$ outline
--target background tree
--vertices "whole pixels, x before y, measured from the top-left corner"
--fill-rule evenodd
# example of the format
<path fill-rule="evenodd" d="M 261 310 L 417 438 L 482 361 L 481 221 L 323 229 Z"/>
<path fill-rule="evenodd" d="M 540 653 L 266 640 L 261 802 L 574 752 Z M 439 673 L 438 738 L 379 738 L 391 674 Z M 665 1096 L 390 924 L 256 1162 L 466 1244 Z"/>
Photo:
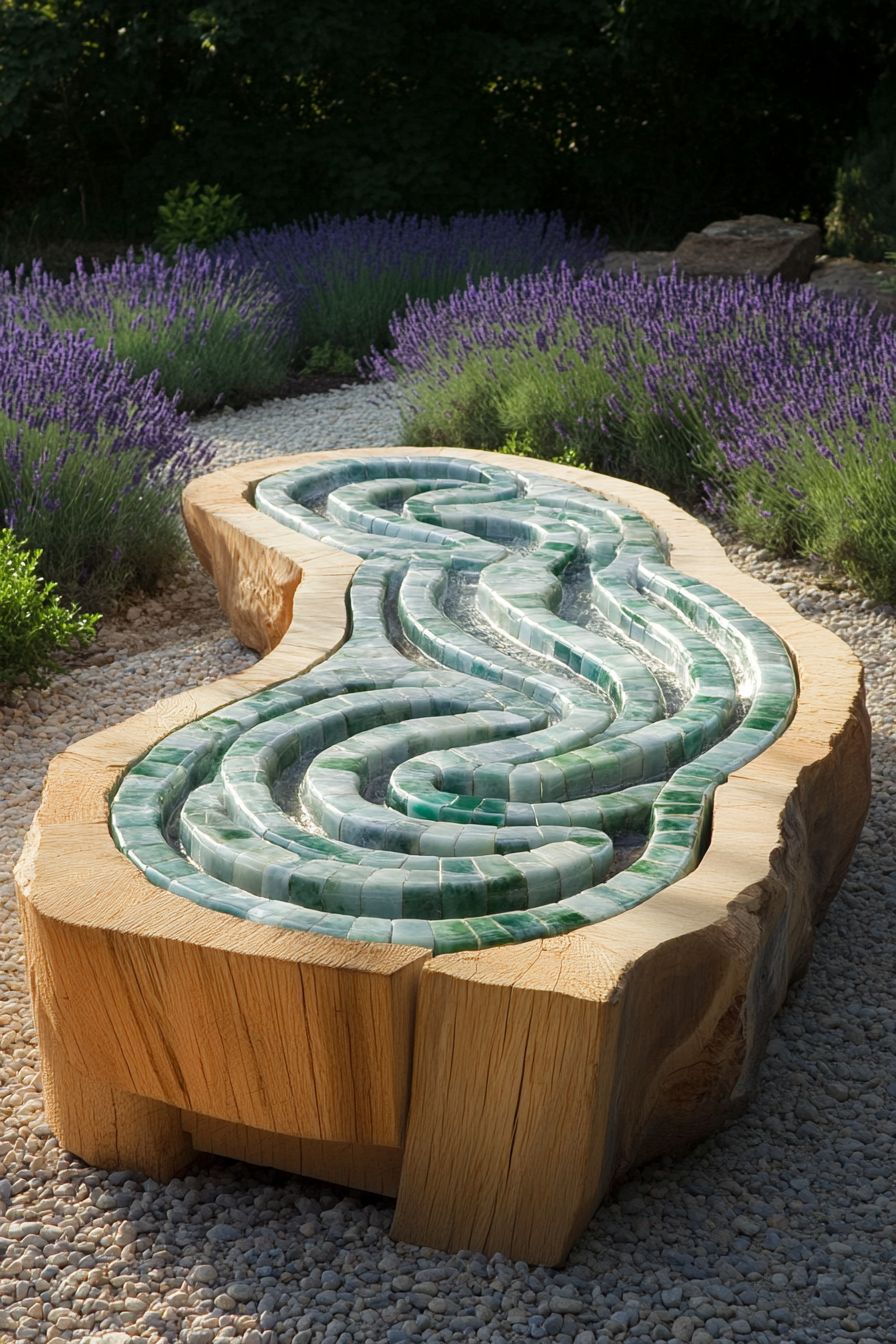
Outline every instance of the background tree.
<path fill-rule="evenodd" d="M 883 0 L 502 0 L 485 7 L 468 0 L 376 0 L 216 0 L 198 9 L 169 0 L 144 8 L 125 0 L 0 0 L 0 176 L 7 227 L 21 230 L 36 214 L 39 230 L 150 237 L 164 192 L 197 180 L 243 196 L 251 224 L 282 222 L 316 212 L 411 211 L 445 215 L 459 210 L 561 208 L 568 216 L 605 224 L 618 241 L 673 246 L 685 229 L 746 210 L 823 218 L 830 205 L 836 171 L 864 120 L 867 98 L 891 65 L 896 41 L 896 10 Z"/>

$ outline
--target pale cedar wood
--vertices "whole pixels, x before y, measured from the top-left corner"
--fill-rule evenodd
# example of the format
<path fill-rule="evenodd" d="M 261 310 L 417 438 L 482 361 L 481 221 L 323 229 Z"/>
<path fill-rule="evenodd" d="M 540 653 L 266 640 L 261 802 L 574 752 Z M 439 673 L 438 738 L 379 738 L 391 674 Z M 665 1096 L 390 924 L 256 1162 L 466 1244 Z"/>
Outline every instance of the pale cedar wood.
<path fill-rule="evenodd" d="M 778 632 L 796 656 L 800 682 L 798 714 L 780 740 L 717 792 L 711 846 L 696 872 L 638 908 L 571 936 L 432 959 L 424 949 L 343 941 L 256 925 L 199 908 L 150 884 L 114 847 L 107 826 L 108 797 L 129 765 L 174 727 L 316 665 L 341 645 L 346 631 L 345 593 L 360 560 L 314 542 L 256 513 L 251 500 L 258 480 L 297 464 L 286 457 L 248 463 L 196 480 L 185 491 L 184 514 L 196 553 L 215 578 L 222 606 L 240 638 L 267 655 L 248 671 L 166 701 L 65 751 L 50 767 L 42 803 L 16 872 L 49 1119 L 62 1144 L 102 1168 L 136 1168 L 166 1180 L 197 1151 L 209 1151 L 398 1197 L 393 1237 L 448 1250 L 470 1248 L 533 1262 L 560 1263 L 609 1187 L 630 1166 L 697 1141 L 743 1109 L 755 1082 L 773 1016 L 810 957 L 814 928 L 838 888 L 861 830 L 870 797 L 870 734 L 860 662 L 834 634 L 802 619 L 777 593 L 733 567 L 708 531 L 654 490 L 557 465 L 503 457 L 502 464 L 562 477 L 641 511 L 667 538 L 675 568 L 720 587 Z M 388 451 L 353 449 L 301 456 L 304 462 Z M 480 458 L 474 451 L 399 449 Z"/>
<path fill-rule="evenodd" d="M 188 1130 L 197 1151 L 212 1152 L 239 1160 L 282 1169 L 324 1181 L 334 1180 L 349 1187 L 394 1197 L 398 1192 L 403 1153 L 401 1148 L 324 1141 L 275 1133 L 187 1112 L 180 1112 L 184 1127 Z"/>

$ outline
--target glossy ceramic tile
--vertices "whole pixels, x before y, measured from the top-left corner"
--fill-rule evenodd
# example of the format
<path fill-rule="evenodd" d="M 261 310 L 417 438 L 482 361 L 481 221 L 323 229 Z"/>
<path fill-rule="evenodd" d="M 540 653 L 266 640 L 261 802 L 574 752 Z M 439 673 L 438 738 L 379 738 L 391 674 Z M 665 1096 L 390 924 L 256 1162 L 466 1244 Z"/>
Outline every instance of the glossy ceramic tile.
<path fill-rule="evenodd" d="M 301 466 L 259 485 L 256 507 L 293 529 L 364 557 L 350 590 L 352 636 L 324 665 L 172 733 L 129 772 L 112 804 L 111 827 L 117 844 L 151 881 L 204 906 L 252 920 L 358 940 L 415 944 L 443 953 L 547 937 L 613 917 L 677 881 L 697 864 L 708 840 L 714 789 L 778 737 L 793 714 L 797 686 L 788 654 L 775 634 L 724 594 L 669 567 L 659 537 L 640 515 L 566 483 L 467 460 L 395 454 Z"/>

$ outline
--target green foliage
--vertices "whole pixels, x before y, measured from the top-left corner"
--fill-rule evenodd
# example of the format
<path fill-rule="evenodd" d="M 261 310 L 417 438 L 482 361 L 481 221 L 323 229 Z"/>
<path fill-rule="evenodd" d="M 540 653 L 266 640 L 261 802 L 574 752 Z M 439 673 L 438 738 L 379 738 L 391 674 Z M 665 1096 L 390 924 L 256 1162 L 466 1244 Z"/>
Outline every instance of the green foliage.
<path fill-rule="evenodd" d="M 582 466 L 656 487 L 690 506 L 706 495 L 749 539 L 784 553 L 817 554 L 849 574 L 876 600 L 896 601 L 896 454 L 893 450 L 893 374 L 896 340 L 889 325 L 858 324 L 850 305 L 829 305 L 811 291 L 753 280 L 729 283 L 671 277 L 660 286 L 643 286 L 636 277 L 577 281 L 565 273 L 502 286 L 497 280 L 453 296 L 450 304 L 416 306 L 394 329 L 394 349 L 369 365 L 382 376 L 393 373 L 391 391 L 402 411 L 402 441 L 408 445 L 473 447 Z"/>
<path fill-rule="evenodd" d="M 181 249 L 172 262 L 154 252 L 137 261 L 131 252 L 105 269 L 96 267 L 92 273 L 81 266 L 69 282 L 57 283 L 39 273 L 17 287 L 18 323 L 32 328 L 44 321 L 55 331 L 84 331 L 100 349 L 112 349 L 119 360 L 128 361 L 137 379 L 157 373 L 160 388 L 185 411 L 204 409 L 223 401 L 242 402 L 270 395 L 281 388 L 291 359 L 293 340 L 292 322 L 275 288 L 256 272 L 196 249 Z"/>
<path fill-rule="evenodd" d="M 530 433 L 526 431 L 521 434 L 513 430 L 498 450 L 503 454 L 544 460 L 544 454 L 539 453 Z M 579 450 L 574 444 L 566 448 L 561 454 L 550 458 L 552 462 L 564 465 L 578 467 L 586 467 L 587 463 L 582 460 Z"/>
<path fill-rule="evenodd" d="M 472 278 L 479 280 L 491 275 L 518 276 L 556 268 L 563 260 L 576 270 L 595 265 L 603 254 L 606 241 L 590 230 L 567 226 L 559 214 L 498 212 L 494 215 L 456 215 L 446 222 L 436 217 L 360 215 L 351 220 L 321 217 L 304 224 L 253 232 L 224 249 L 240 256 L 244 264 L 255 265 L 277 286 L 294 318 L 297 356 L 309 359 L 316 371 L 350 372 L 349 361 L 366 359 L 372 347 L 381 348 L 390 344 L 390 324 L 395 314 L 404 310 L 409 298 L 434 300 L 446 298 Z"/>
<path fill-rule="evenodd" d="M 244 403 L 277 393 L 283 384 L 289 364 L 290 344 L 286 336 L 276 342 L 247 334 L 241 339 L 233 339 L 234 310 L 222 309 L 211 314 L 201 335 L 197 335 L 187 314 L 168 324 L 165 302 L 147 304 L 143 321 L 136 322 L 127 297 L 113 303 L 112 323 L 104 314 L 61 315 L 50 323 L 57 329 L 85 329 L 102 349 L 112 340 L 117 358 L 131 361 L 136 378 L 159 371 L 159 384 L 183 411 L 207 409 L 216 402 Z"/>
<path fill-rule="evenodd" d="M 27 684 L 38 687 L 48 685 L 49 673 L 62 670 L 53 655 L 74 640 L 84 648 L 94 640 L 98 616 L 83 614 L 77 607 L 67 608 L 60 601 L 54 584 L 39 577 L 37 567 L 42 551 L 32 551 L 6 528 L 0 531 L 0 693 L 5 697 L 13 686 L 27 678 Z"/>
<path fill-rule="evenodd" d="M 884 80 L 875 90 L 869 104 L 869 126 L 858 135 L 855 148 L 837 173 L 834 202 L 825 222 L 828 251 L 835 255 L 850 255 L 864 261 L 880 261 L 888 249 L 896 248 L 896 80 Z"/>
<path fill-rule="evenodd" d="M 873 422 L 865 426 L 865 449 L 859 452 L 854 443 L 843 443 L 838 456 L 840 471 L 832 470 L 807 432 L 788 454 L 775 454 L 775 478 L 755 465 L 725 475 L 726 512 L 746 539 L 784 554 L 816 554 L 854 579 L 874 602 L 896 602 L 896 467 L 891 450 L 888 427 Z M 710 471 L 716 464 L 712 451 L 704 450 L 697 458 Z"/>
<path fill-rule="evenodd" d="M 165 486 L 148 479 L 140 453 L 103 454 L 101 438 L 98 450 L 79 452 L 73 431 L 66 425 L 51 424 L 39 431 L 17 425 L 0 414 L 0 442 L 20 433 L 19 448 L 23 455 L 25 480 L 31 473 L 37 483 L 34 498 L 21 501 L 15 511 L 15 533 L 30 550 L 42 552 L 41 574 L 56 585 L 63 599 L 105 610 L 123 592 L 134 587 L 148 590 L 170 575 L 186 554 L 186 541 L 179 513 L 180 486 Z M 14 484 L 9 467 L 0 458 L 0 517 L 13 507 Z M 45 507 L 41 499 L 41 471 L 53 477 L 54 508 Z"/>
<path fill-rule="evenodd" d="M 498 451 L 504 454 L 523 457 L 536 458 L 540 456 L 537 451 L 530 432 L 527 430 L 522 433 L 512 431 L 501 446 Z"/>
<path fill-rule="evenodd" d="M 733 470 L 723 461 L 697 407 L 681 403 L 679 426 L 652 414 L 650 400 L 636 384 L 629 386 L 624 420 L 608 427 L 611 434 L 578 426 L 575 442 L 565 444 L 554 425 L 560 413 L 568 422 L 593 399 L 606 400 L 618 387 L 594 360 L 557 376 L 550 347 L 539 361 L 510 356 L 498 376 L 468 369 L 433 395 L 420 383 L 412 389 L 416 413 L 405 417 L 403 439 L 406 444 L 483 447 L 508 454 L 585 467 L 645 483 L 692 505 L 705 478 L 721 483 L 719 495 L 728 516 L 747 539 L 782 554 L 817 554 L 856 580 L 874 601 L 896 602 L 896 470 L 888 427 L 874 422 L 864 426 L 864 452 L 851 445 L 841 447 L 838 472 L 818 451 L 810 427 L 794 438 L 787 452 L 775 454 L 775 476 L 756 463 Z"/>
<path fill-rule="evenodd" d="M 339 347 L 334 347 L 326 340 L 323 344 L 314 346 L 305 360 L 303 371 L 310 374 L 317 373 L 326 373 L 347 376 L 357 374 L 357 363 L 351 353 Z"/>
<path fill-rule="evenodd" d="M 879 291 L 883 293 L 892 293 L 896 292 L 896 276 L 892 276 L 880 282 Z M 886 252 L 884 255 L 884 260 L 892 265 L 896 264 L 896 252 Z"/>
<path fill-rule="evenodd" d="M 618 380 L 607 371 L 597 349 L 590 352 L 588 360 L 571 356 L 561 340 L 542 349 L 505 350 L 492 366 L 469 358 L 459 373 L 444 384 L 415 382 L 403 419 L 403 440 L 406 445 L 479 447 L 578 466 L 645 483 L 683 498 L 695 498 L 700 478 L 691 451 L 706 437 L 698 411 L 683 407 L 678 427 L 653 413 L 651 397 L 636 386 L 626 392 L 626 414 L 603 426 L 592 422 L 595 407 L 612 400 L 619 391 Z M 560 430 L 560 422 L 575 423 L 575 439 L 571 443 Z M 603 338 L 610 345 L 614 336 L 608 330 Z M 561 377 L 557 372 L 558 362 L 565 367 Z"/>
<path fill-rule="evenodd" d="M 216 0 L 197 8 L 166 0 L 143 10 L 124 0 L 17 0 L 0 6 L 0 165 L 5 211 L 17 209 L 24 229 L 38 208 L 41 230 L 148 237 L 155 228 L 157 204 L 172 182 L 220 181 L 222 193 L 243 195 L 250 224 L 264 226 L 325 211 L 347 215 L 401 210 L 442 217 L 459 210 L 555 209 L 609 229 L 617 243 L 675 244 L 685 230 L 745 209 L 821 218 L 829 206 L 833 178 L 874 84 L 890 63 L 896 31 L 896 8 L 873 0 L 718 0 L 684 6 L 679 0 L 528 1 L 527 5 L 441 0 L 422 7 L 407 0 Z"/>
<path fill-rule="evenodd" d="M 179 246 L 192 245 L 208 248 L 244 227 L 248 220 L 239 195 L 225 196 L 218 185 L 201 187 L 195 180 L 183 188 L 176 188 L 166 193 L 158 212 L 161 223 L 154 240 L 163 252 L 174 253 Z"/>
<path fill-rule="evenodd" d="M 875 225 L 881 213 L 874 199 L 876 194 L 870 185 L 860 164 L 854 164 L 837 170 L 834 203 L 825 221 L 827 251 L 832 255 L 853 256 L 861 260 L 880 260 L 888 241 Z"/>

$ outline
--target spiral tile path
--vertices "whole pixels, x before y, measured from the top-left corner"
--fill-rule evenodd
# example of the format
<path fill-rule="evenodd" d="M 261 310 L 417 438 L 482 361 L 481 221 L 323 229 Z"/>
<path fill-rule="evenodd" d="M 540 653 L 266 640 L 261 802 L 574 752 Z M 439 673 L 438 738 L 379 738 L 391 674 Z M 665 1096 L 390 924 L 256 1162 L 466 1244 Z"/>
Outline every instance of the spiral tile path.
<path fill-rule="evenodd" d="M 796 682 L 789 655 L 776 635 L 725 595 L 669 567 L 655 530 L 637 514 L 546 476 L 460 460 L 394 455 L 300 467 L 262 482 L 255 494 L 257 509 L 304 534 L 364 557 L 351 585 L 352 637 L 323 667 L 167 736 L 126 778 L 114 800 L 111 823 L 119 846 L 153 882 L 205 906 L 266 923 L 364 941 L 418 944 L 438 954 L 550 936 L 619 915 L 691 871 L 703 853 L 715 787 L 780 737 L 795 708 Z M 583 557 L 589 626 L 562 618 L 563 577 Z M 273 801 L 278 779 L 304 760 L 299 802 L 308 822 L 292 821 Z M 468 590 L 486 630 L 477 635 L 442 610 L 452 582 Z M 635 863 L 607 879 L 615 855 L 610 833 L 650 835 Z M 416 661 L 395 649 L 386 624 L 389 590 L 395 586 L 396 619 Z M 660 685 L 638 652 L 674 679 L 682 704 L 668 713 Z M 182 857 L 165 841 L 178 808 Z M 511 652 L 502 651 L 482 637 L 488 628 L 509 637 Z M 378 780 L 387 781 L 389 807 L 368 797 Z M 528 649 L 546 666 L 525 666 Z M 210 783 L 208 761 L 221 760 Z"/>

